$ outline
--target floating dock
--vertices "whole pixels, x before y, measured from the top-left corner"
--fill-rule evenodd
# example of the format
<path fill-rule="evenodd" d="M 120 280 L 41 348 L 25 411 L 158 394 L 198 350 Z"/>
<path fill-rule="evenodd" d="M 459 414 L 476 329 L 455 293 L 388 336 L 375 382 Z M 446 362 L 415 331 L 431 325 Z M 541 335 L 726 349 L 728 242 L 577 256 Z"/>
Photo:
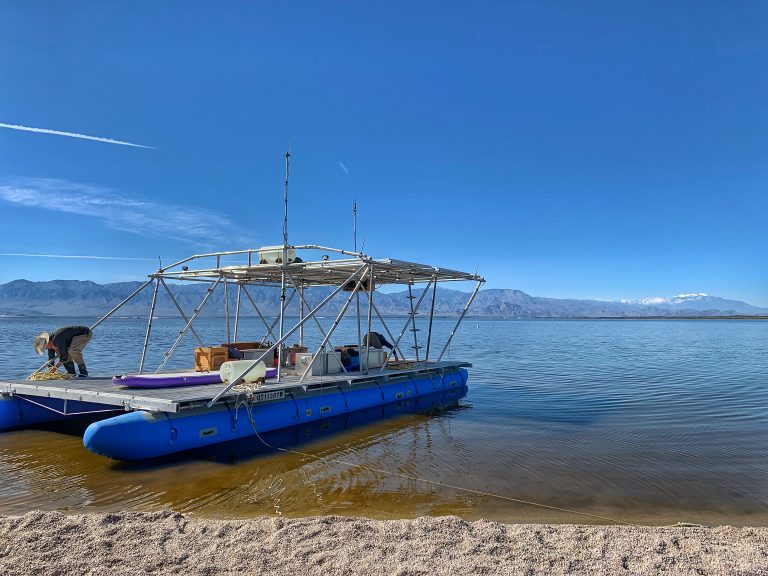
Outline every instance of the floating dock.
<path fill-rule="evenodd" d="M 374 259 L 362 253 L 312 245 L 288 245 L 286 220 L 283 246 L 195 255 L 158 270 L 143 284 L 90 328 L 94 330 L 144 289 L 153 288 L 138 375 L 125 375 L 124 380 L 100 377 L 69 379 L 0 381 L 0 430 L 28 427 L 87 416 L 94 420 L 83 435 L 84 446 L 94 453 L 122 461 L 152 458 L 238 439 L 329 418 L 373 408 L 397 406 L 427 395 L 464 396 L 470 363 L 443 359 L 457 330 L 485 279 L 474 274 L 394 259 Z M 432 331 L 439 282 L 473 282 L 475 286 L 439 353 Z M 145 367 L 157 302 L 160 295 L 167 295 L 184 321 L 184 325 L 150 377 Z M 216 289 L 223 290 L 227 343 L 207 347 L 192 326 Z M 212 375 L 224 363 L 220 376 L 223 383 L 187 385 L 189 373 L 165 373 L 163 369 L 187 335 L 196 338 L 195 369 Z M 401 319 L 384 318 L 376 306 L 375 291 L 380 285 L 403 285 L 408 315 Z M 167 281 L 205 284 L 201 302 L 191 311 L 184 312 Z M 357 321 L 357 342 L 336 347 L 332 343 L 333 335 L 354 301 Z M 240 342 L 239 321 L 248 302 L 266 329 L 260 339 Z M 263 313 L 250 293 L 250 286 L 271 290 L 280 313 Z M 425 301 L 429 303 L 426 339 L 419 339 L 416 317 Z M 310 321 L 317 327 L 321 339 L 310 353 L 303 329 Z M 125 381 L 155 386 L 163 382 L 174 387 L 130 388 L 120 384 Z M 287 323 L 289 306 L 292 300 L 299 319 L 291 327 Z M 317 315 L 336 317 L 332 324 L 324 328 Z M 234 320 L 230 308 L 230 292 L 235 292 Z M 391 330 L 389 324 L 404 321 L 400 332 Z M 381 348 L 388 347 L 396 362 Z"/>
<path fill-rule="evenodd" d="M 299 383 L 300 376 L 285 376 L 281 382 L 264 384 L 257 388 L 233 392 L 208 405 L 225 388 L 225 384 L 153 389 L 134 389 L 116 386 L 110 377 L 35 382 L 27 380 L 0 382 L 0 430 L 29 427 L 87 416 L 97 420 L 87 428 L 83 444 L 92 452 L 117 460 L 134 460 L 152 458 L 242 438 L 370 408 L 407 404 L 418 397 L 440 393 L 457 398 L 465 394 L 470 364 L 462 362 L 422 363 L 405 370 L 385 370 L 375 377 L 359 374 L 348 374 L 345 378 L 315 377 Z"/>

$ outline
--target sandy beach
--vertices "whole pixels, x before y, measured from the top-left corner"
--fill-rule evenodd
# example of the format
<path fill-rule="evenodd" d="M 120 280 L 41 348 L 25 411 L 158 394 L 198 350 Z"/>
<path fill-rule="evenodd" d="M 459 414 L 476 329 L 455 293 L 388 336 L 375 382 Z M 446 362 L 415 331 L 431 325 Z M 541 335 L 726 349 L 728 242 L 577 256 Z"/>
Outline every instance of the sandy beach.
<path fill-rule="evenodd" d="M 46 574 L 179 574 L 202 575 L 225 574 L 300 574 L 304 575 L 369 574 L 417 575 L 480 574 L 603 574 L 768 575 L 768 528 L 702 527 L 662 527 L 506 524 L 482 520 L 470 523 L 454 516 L 387 521 L 335 516 L 300 518 L 260 517 L 248 520 L 215 520 L 194 518 L 170 511 L 151 513 L 130 512 L 107 514 L 67 515 L 55 512 L 30 512 L 22 516 L 0 516 L 0 573 L 11 575 Z"/>

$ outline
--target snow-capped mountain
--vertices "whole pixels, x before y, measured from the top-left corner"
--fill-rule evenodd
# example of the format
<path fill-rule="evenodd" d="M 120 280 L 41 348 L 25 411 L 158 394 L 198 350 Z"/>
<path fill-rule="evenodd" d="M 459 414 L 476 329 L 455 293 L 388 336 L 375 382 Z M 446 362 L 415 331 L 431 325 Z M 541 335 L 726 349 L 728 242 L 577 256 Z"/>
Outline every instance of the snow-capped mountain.
<path fill-rule="evenodd" d="M 744 302 L 721 298 L 702 293 L 682 294 L 669 298 L 656 297 L 637 300 L 608 301 L 538 297 L 514 289 L 486 289 L 479 292 L 470 311 L 470 315 L 490 317 L 529 318 L 686 317 L 745 315 L 768 315 L 768 309 L 756 307 Z M 88 281 L 59 280 L 44 282 L 18 280 L 0 285 L 0 316 L 101 316 L 140 286 L 140 282 L 98 284 Z M 443 316 L 459 316 L 468 297 L 466 292 L 440 288 L 434 313 Z M 377 293 L 377 306 L 382 314 L 405 315 L 409 312 L 407 292 L 397 293 Z M 182 309 L 191 310 L 198 306 L 208 286 L 194 285 L 170 285 Z M 279 302 L 274 291 L 266 288 L 254 287 L 249 293 L 264 314 L 278 314 Z M 122 309 L 121 314 L 144 316 L 149 308 L 152 290 L 145 290 Z M 203 315 L 221 315 L 224 309 L 223 291 L 212 294 Z M 174 303 L 160 295 L 156 310 L 157 315 L 177 315 Z M 328 288 L 313 288 L 307 297 L 314 301 L 319 301 L 330 292 Z M 329 312 L 336 314 L 344 302 L 340 296 L 328 303 Z M 234 308 L 234 293 L 230 291 L 230 308 Z M 297 307 L 291 313 L 298 314 Z"/>
<path fill-rule="evenodd" d="M 638 299 L 621 299 L 620 302 L 624 304 L 632 304 L 655 305 L 666 303 L 675 304 L 692 301 L 700 301 L 711 296 L 706 293 L 690 293 L 686 294 L 679 294 L 676 296 L 667 298 L 665 297 L 649 297 Z"/>
<path fill-rule="evenodd" d="M 750 314 L 763 312 L 764 310 L 741 301 L 732 300 L 710 295 L 703 293 L 685 293 L 670 297 L 651 297 L 639 299 L 620 299 L 621 304 L 651 306 L 658 309 L 675 311 L 679 310 L 712 311 L 728 311 L 738 314 Z"/>

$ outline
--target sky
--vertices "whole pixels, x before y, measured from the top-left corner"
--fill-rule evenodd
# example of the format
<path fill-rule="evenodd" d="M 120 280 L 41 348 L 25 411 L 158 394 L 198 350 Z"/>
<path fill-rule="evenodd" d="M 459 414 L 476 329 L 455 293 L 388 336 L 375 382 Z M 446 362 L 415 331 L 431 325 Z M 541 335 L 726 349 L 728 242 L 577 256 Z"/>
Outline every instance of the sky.
<path fill-rule="evenodd" d="M 0 253 L 100 257 L 78 258 L 0 256 L 0 280 L 90 279 L 99 282 L 140 280 L 162 263 L 202 252 L 280 244 L 285 150 L 291 149 L 289 241 L 349 248 L 353 244 L 351 203 L 357 200 L 359 236 L 368 255 L 416 261 L 481 273 L 490 288 L 516 288 L 537 296 L 614 299 L 704 292 L 768 307 L 768 4 L 761 2 L 554 2 L 550 1 L 456 2 L 369 2 L 3 2 L 0 11 Z"/>

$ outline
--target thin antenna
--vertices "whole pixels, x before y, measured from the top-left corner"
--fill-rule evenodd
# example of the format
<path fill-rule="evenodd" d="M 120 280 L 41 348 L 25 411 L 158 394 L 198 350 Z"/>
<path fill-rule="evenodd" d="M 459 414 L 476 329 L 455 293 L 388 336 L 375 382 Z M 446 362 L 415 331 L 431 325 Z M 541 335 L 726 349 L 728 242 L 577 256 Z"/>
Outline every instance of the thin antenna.
<path fill-rule="evenodd" d="M 284 154 L 285 160 L 285 172 L 284 195 L 284 219 L 283 234 L 284 246 L 288 247 L 288 196 L 289 174 L 290 145 L 288 151 Z"/>
<path fill-rule="evenodd" d="M 355 253 L 357 250 L 357 207 L 356 200 L 353 200 L 353 220 L 354 226 L 353 224 L 354 234 L 354 247 Z"/>

